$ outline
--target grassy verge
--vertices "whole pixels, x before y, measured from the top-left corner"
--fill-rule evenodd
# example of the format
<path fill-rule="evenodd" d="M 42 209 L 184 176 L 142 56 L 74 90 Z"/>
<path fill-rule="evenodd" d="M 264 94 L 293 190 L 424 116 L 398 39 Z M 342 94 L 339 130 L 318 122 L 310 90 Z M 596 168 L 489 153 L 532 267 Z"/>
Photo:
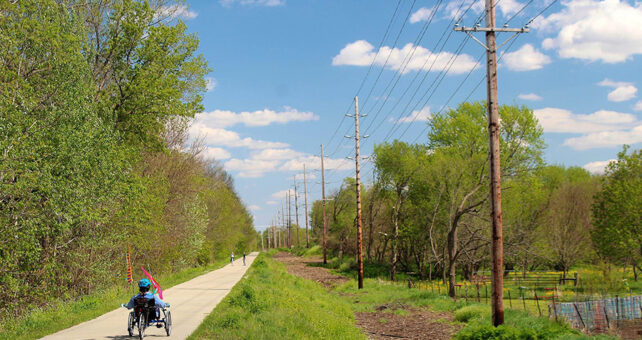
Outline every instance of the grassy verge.
<path fill-rule="evenodd" d="M 287 274 L 283 265 L 274 261 L 266 254 L 260 254 L 246 275 L 188 339 L 365 339 L 365 335 L 354 325 L 354 317 L 347 302 L 332 294 L 316 283 Z"/>
<path fill-rule="evenodd" d="M 133 293 L 130 287 L 119 286 L 110 288 L 70 301 L 60 301 L 45 309 L 35 309 L 20 319 L 2 320 L 0 327 L 0 339 L 37 339 L 46 335 L 54 333 L 80 323 L 90 320 L 115 309 L 122 303 L 127 302 Z M 205 273 L 219 268 L 227 264 L 227 260 L 221 260 L 208 266 L 191 268 L 171 274 L 154 277 L 165 289 L 199 276 Z"/>

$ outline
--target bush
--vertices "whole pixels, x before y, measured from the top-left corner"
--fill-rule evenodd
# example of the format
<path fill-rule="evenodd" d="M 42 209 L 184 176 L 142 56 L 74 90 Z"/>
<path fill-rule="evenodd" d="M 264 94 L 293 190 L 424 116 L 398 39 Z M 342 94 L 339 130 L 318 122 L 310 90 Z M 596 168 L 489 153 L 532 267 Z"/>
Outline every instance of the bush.
<path fill-rule="evenodd" d="M 489 308 L 485 306 L 477 305 L 470 305 L 460 309 L 455 312 L 455 319 L 460 322 L 467 322 L 470 320 L 480 317 L 485 313 L 488 313 Z"/>

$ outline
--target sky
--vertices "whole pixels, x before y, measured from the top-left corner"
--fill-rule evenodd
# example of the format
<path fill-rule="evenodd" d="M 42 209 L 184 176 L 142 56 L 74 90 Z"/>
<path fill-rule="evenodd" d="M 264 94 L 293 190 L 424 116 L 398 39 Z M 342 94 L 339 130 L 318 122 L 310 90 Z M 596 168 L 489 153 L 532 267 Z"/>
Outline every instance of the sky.
<path fill-rule="evenodd" d="M 453 32 L 454 23 L 468 27 L 483 25 L 483 1 L 461 0 L 200 0 L 166 9 L 200 38 L 200 50 L 211 66 L 203 112 L 197 115 L 190 129 L 191 138 L 201 138 L 207 146 L 205 157 L 219 161 L 234 178 L 236 190 L 254 217 L 256 229 L 262 230 L 271 223 L 296 179 L 300 225 L 305 226 L 303 168 L 305 163 L 309 205 L 321 197 L 319 146 L 325 145 L 326 194 L 336 191 L 345 177 L 354 176 L 354 161 L 345 158 L 354 155 L 354 140 L 343 136 L 354 136 L 354 119 L 344 115 L 354 112 L 354 96 L 359 96 L 361 135 L 370 135 L 361 142 L 361 154 L 368 157 L 375 144 L 396 139 L 419 143 L 426 142 L 427 121 L 435 114 L 456 107 L 460 102 L 486 99 L 484 48 L 461 32 Z M 642 1 L 611 0 L 496 0 L 497 27 L 529 28 L 531 32 L 519 34 L 501 46 L 498 74 L 500 104 L 525 105 L 533 109 L 545 133 L 547 163 L 583 167 L 594 173 L 602 172 L 609 160 L 615 159 L 625 143 L 639 149 L 642 142 L 642 51 Z M 372 179 L 372 164 L 365 158 L 361 173 L 366 184 Z M 500 33 L 497 39 L 500 44 L 512 37 L 510 33 Z M 484 42 L 483 33 L 472 34 Z"/>

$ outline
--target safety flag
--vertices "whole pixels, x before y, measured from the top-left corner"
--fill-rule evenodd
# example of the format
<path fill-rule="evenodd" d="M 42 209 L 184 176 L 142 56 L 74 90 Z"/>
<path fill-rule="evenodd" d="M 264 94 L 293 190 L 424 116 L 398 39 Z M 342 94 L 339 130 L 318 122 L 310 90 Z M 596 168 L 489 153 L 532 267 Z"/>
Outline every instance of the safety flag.
<path fill-rule="evenodd" d="M 158 293 L 160 298 L 163 299 L 162 289 L 161 287 L 146 270 L 141 266 L 141 269 L 145 275 L 151 282 L 153 286 L 155 289 L 154 294 L 155 294 L 157 290 Z"/>
<path fill-rule="evenodd" d="M 128 252 L 126 253 L 127 269 L 127 282 L 131 284 L 133 280 L 132 278 L 132 274 L 131 261 L 130 257 L 129 244 L 128 246 Z"/>

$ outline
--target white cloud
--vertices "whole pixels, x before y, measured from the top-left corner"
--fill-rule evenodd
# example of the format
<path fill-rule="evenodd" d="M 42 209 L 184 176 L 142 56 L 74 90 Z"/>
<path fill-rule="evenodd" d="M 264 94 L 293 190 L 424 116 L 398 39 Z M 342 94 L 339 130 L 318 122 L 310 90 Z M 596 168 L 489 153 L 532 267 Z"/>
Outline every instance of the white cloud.
<path fill-rule="evenodd" d="M 257 205 L 251 205 L 246 208 L 250 209 L 248 210 L 257 211 L 262 209 Z"/>
<path fill-rule="evenodd" d="M 516 71 L 528 71 L 540 69 L 551 62 L 550 58 L 536 49 L 530 44 L 526 44 L 521 48 L 514 52 L 507 53 L 503 57 L 504 64 L 511 70 Z"/>
<path fill-rule="evenodd" d="M 583 168 L 592 173 L 597 174 L 602 174 L 605 172 L 605 168 L 607 167 L 610 162 L 617 161 L 616 159 L 611 159 L 609 160 L 603 161 L 599 161 L 591 162 L 583 166 Z"/>
<path fill-rule="evenodd" d="M 318 115 L 311 112 L 301 112 L 295 109 L 286 106 L 282 112 L 277 112 L 272 110 L 266 109 L 250 112 L 242 112 L 238 113 L 224 110 L 216 110 L 209 112 L 200 113 L 196 115 L 196 121 L 201 122 L 209 126 L 224 127 L 232 126 L 238 124 L 242 124 L 246 126 L 267 126 L 274 123 L 284 124 L 289 122 L 296 121 L 302 122 L 305 121 L 315 121 L 319 119 Z"/>
<path fill-rule="evenodd" d="M 228 7 L 236 3 L 241 5 L 262 6 L 270 7 L 279 6 L 285 5 L 285 0 L 219 0 L 220 4 L 226 7 Z"/>
<path fill-rule="evenodd" d="M 266 160 L 246 159 L 232 159 L 224 163 L 225 170 L 234 171 L 238 171 L 238 176 L 245 178 L 256 178 L 261 177 L 267 172 L 274 171 L 279 163 L 279 161 Z"/>
<path fill-rule="evenodd" d="M 215 78 L 207 77 L 206 80 L 206 92 L 209 92 L 213 90 L 218 84 L 217 80 Z"/>
<path fill-rule="evenodd" d="M 480 13 L 484 10 L 485 4 L 485 0 L 464 0 L 463 3 L 455 1 L 448 1 L 447 6 L 446 4 L 445 10 L 449 18 L 454 18 L 459 19 L 465 10 L 472 5 L 471 10 L 474 13 Z"/>
<path fill-rule="evenodd" d="M 275 205 L 279 202 L 277 202 L 273 200 L 266 201 L 266 204 L 269 205 Z"/>
<path fill-rule="evenodd" d="M 271 197 L 275 199 L 285 199 L 287 194 L 290 193 L 288 194 L 294 195 L 294 190 L 292 189 L 287 189 L 289 190 L 284 190 L 278 191 L 272 194 Z"/>
<path fill-rule="evenodd" d="M 187 20 L 196 18 L 199 14 L 193 11 L 190 11 L 186 5 L 173 4 L 169 6 L 162 6 L 158 9 L 157 16 L 170 18 L 174 19 L 178 18 Z"/>
<path fill-rule="evenodd" d="M 498 6 L 504 16 L 518 12 L 518 11 L 525 5 L 514 0 L 501 0 L 503 1 L 498 1 Z"/>
<path fill-rule="evenodd" d="M 203 152 L 203 157 L 206 159 L 214 159 L 218 160 L 227 159 L 231 157 L 231 154 L 226 150 L 221 148 L 213 147 L 207 147 Z"/>
<path fill-rule="evenodd" d="M 538 101 L 542 100 L 542 97 L 534 93 L 529 93 L 527 94 L 519 94 L 518 97 L 520 99 L 532 101 Z"/>
<path fill-rule="evenodd" d="M 535 110 L 534 112 L 545 132 L 570 133 L 589 133 L 628 129 L 638 121 L 633 114 L 602 110 L 589 114 L 575 114 L 567 110 L 555 108 L 544 108 Z"/>
<path fill-rule="evenodd" d="M 439 71 L 448 67 L 454 54 L 447 52 L 442 52 L 435 54 L 423 47 L 418 46 L 409 61 L 405 60 L 411 54 L 414 47 L 413 43 L 408 43 L 402 49 L 396 48 L 392 49 L 387 46 L 382 46 L 378 54 L 374 50 L 374 46 L 364 40 L 360 40 L 348 44 L 332 59 L 332 64 L 336 66 L 342 65 L 363 66 L 369 66 L 373 61 L 377 65 L 382 66 L 386 64 L 386 68 L 404 73 L 421 70 L 428 71 L 433 64 L 432 71 Z M 467 54 L 459 54 L 450 68 L 450 72 L 457 74 L 466 73 L 478 65 L 474 58 Z"/>
<path fill-rule="evenodd" d="M 434 8 L 430 8 L 422 7 L 414 13 L 411 16 L 409 20 L 410 23 L 416 23 L 422 21 L 428 21 L 432 15 L 434 10 Z"/>
<path fill-rule="evenodd" d="M 639 27 L 642 20 L 642 2 L 637 1 L 633 3 L 617 0 L 569 0 L 561 3 L 565 8 L 561 11 L 535 21 L 533 27 L 557 35 L 543 40 L 542 45 L 545 49 L 556 49 L 561 58 L 576 58 L 591 61 L 601 61 L 605 63 L 614 63 L 623 62 L 630 59 L 637 54 L 642 54 L 642 31 Z"/>
<path fill-rule="evenodd" d="M 618 102 L 627 101 L 631 99 L 635 98 L 638 90 L 632 83 L 626 82 L 615 82 L 608 79 L 604 79 L 604 80 L 597 84 L 601 86 L 611 87 L 615 89 L 609 93 L 607 97 L 609 101 Z"/>
<path fill-rule="evenodd" d="M 423 108 L 424 109 L 414 111 L 409 115 L 401 118 L 396 122 L 401 123 L 424 122 L 428 121 L 433 117 L 430 113 L 430 108 L 431 107 L 427 106 Z M 395 119 L 391 119 L 392 122 Z"/>
<path fill-rule="evenodd" d="M 235 132 L 219 128 L 211 128 L 200 122 L 196 122 L 191 125 L 189 129 L 190 136 L 195 139 L 198 138 L 203 138 L 205 144 L 232 147 L 245 147 L 251 149 L 284 148 L 290 145 L 286 143 L 263 141 L 254 139 L 249 137 L 241 138 L 239 134 Z"/>
<path fill-rule="evenodd" d="M 566 139 L 563 144 L 577 150 L 583 150 L 595 148 L 617 147 L 626 144 L 632 145 L 633 144 L 642 142 L 642 125 L 639 125 L 628 131 L 607 131 L 588 134 L 580 137 Z"/>
<path fill-rule="evenodd" d="M 633 109 L 636 111 L 642 111 L 642 100 L 638 101 L 634 106 Z"/>
<path fill-rule="evenodd" d="M 290 149 L 264 149 L 259 152 L 252 155 L 252 159 L 267 160 L 284 160 L 302 156 L 304 154 Z"/>

